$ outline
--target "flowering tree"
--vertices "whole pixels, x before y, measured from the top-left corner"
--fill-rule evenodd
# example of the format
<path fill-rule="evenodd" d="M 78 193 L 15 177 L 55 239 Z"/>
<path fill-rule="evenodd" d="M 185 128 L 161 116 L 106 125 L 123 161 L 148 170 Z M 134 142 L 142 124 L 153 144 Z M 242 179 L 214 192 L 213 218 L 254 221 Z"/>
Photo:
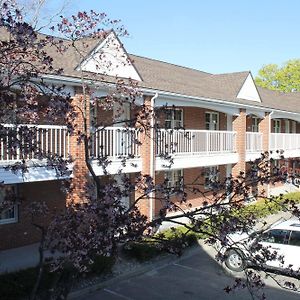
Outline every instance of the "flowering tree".
<path fill-rule="evenodd" d="M 139 175 L 133 184 L 126 176 L 122 176 L 122 183 L 113 180 L 108 184 L 104 185 L 94 171 L 90 161 L 92 138 L 90 131 L 89 104 L 99 103 L 105 110 L 117 106 L 119 111 L 111 122 L 116 124 L 126 102 L 134 106 L 137 98 L 142 96 L 135 81 L 116 78 L 110 80 L 108 87 L 115 87 L 106 97 L 100 98 L 90 93 L 91 87 L 95 87 L 97 82 L 107 80 L 107 74 L 89 76 L 79 65 L 81 98 L 75 103 L 62 84 L 57 84 L 45 79 L 44 74 L 60 75 L 65 71 L 57 66 L 51 54 L 66 55 L 71 51 L 76 54 L 79 64 L 85 57 L 90 43 L 108 36 L 108 28 L 113 27 L 118 35 L 127 35 L 127 31 L 114 20 L 109 20 L 105 14 L 80 12 L 70 18 L 62 17 L 59 25 L 50 28 L 66 39 L 57 38 L 39 33 L 26 22 L 14 1 L 2 0 L 1 5 L 0 26 L 1 34 L 0 49 L 0 86 L 1 112 L 0 139 L 5 142 L 6 148 L 2 149 L 3 155 L 18 159 L 17 163 L 5 166 L 9 170 L 25 174 L 33 164 L 45 164 L 49 167 L 54 168 L 60 177 L 69 176 L 72 172 L 68 167 L 75 157 L 64 158 L 60 155 L 43 150 L 36 124 L 67 124 L 68 132 L 76 137 L 76 141 L 84 150 L 84 165 L 92 180 L 84 180 L 84 191 L 80 202 L 73 195 L 78 187 L 76 181 L 65 185 L 68 201 L 65 210 L 52 216 L 50 224 L 44 224 L 40 219 L 51 213 L 44 203 L 31 203 L 27 211 L 32 217 L 32 224 L 41 231 L 40 257 L 38 277 L 30 299 L 36 299 L 45 264 L 44 253 L 46 249 L 59 253 L 53 260 L 51 266 L 53 271 L 69 267 L 80 272 L 85 272 L 92 263 L 95 256 L 117 256 L 119 244 L 134 241 L 143 242 L 145 237 L 149 237 L 173 253 L 180 253 L 186 242 L 187 233 L 179 235 L 176 243 L 170 241 L 163 233 L 155 234 L 157 228 L 165 221 L 184 226 L 189 231 L 205 234 L 209 243 L 213 244 L 220 243 L 223 247 L 227 242 L 227 234 L 236 230 L 250 231 L 257 221 L 257 215 L 251 214 L 244 218 L 236 213 L 249 197 L 253 188 L 284 179 L 275 172 L 271 172 L 270 163 L 266 153 L 261 160 L 254 162 L 249 172 L 240 174 L 238 178 L 227 177 L 224 183 L 209 175 L 207 185 L 216 192 L 212 194 L 203 189 L 203 184 L 187 183 L 171 186 L 167 180 L 157 186 L 149 175 Z M 151 121 L 157 117 L 158 112 L 144 104 L 137 107 L 139 112 L 132 118 L 121 121 L 128 126 L 133 124 L 147 136 L 157 126 Z M 139 203 L 146 198 L 152 196 L 154 192 L 161 205 L 159 216 L 153 220 L 149 220 L 139 211 Z M 188 203 L 187 192 L 200 194 L 205 200 L 202 207 L 194 209 Z M 103 52 L 94 57 L 98 69 L 104 66 L 109 69 L 111 62 L 107 53 Z M 122 197 L 127 196 L 139 188 L 139 196 L 127 208 L 122 202 Z M 1 210 L 8 209 L 11 205 L 20 200 L 7 193 L 5 201 L 1 202 Z M 68 293 L 70 286 L 64 281 L 55 292 L 54 298 Z M 98 162 L 105 170 L 109 162 L 106 156 L 97 155 Z M 172 164 L 172 152 L 165 151 L 162 155 L 166 160 L 166 164 Z M 249 280 L 257 285 L 262 282 L 249 272 Z M 295 204 L 291 202 L 294 213 L 298 213 Z M 180 221 L 183 216 L 189 219 L 188 223 Z M 166 215 L 169 212 L 177 212 L 172 216 Z M 269 260 L 269 255 L 266 251 L 265 259 Z M 134 143 L 140 144 L 139 140 L 133 139 Z M 126 165 L 126 156 L 122 162 Z M 9 120 L 10 126 L 4 125 Z M 180 200 L 174 202 L 174 197 Z M 287 207 L 288 201 L 283 206 Z"/>

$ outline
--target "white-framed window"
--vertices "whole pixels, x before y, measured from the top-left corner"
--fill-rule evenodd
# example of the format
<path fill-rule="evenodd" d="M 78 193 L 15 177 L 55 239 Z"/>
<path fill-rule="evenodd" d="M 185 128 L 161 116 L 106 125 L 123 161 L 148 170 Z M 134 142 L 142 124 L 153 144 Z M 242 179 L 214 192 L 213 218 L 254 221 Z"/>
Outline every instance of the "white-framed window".
<path fill-rule="evenodd" d="M 289 120 L 285 120 L 285 133 L 290 133 L 290 121 Z"/>
<path fill-rule="evenodd" d="M 205 115 L 205 122 L 206 130 L 219 130 L 219 113 L 215 112 L 206 112 Z"/>
<path fill-rule="evenodd" d="M 14 223 L 18 221 L 18 208 L 17 204 L 15 204 L 10 207 L 5 209 L 1 209 L 0 214 L 0 224 L 5 224 Z M 12 201 L 15 199 L 16 191 L 16 185 L 6 185 L 2 188 L 0 188 L 0 203 L 2 203 L 5 201 Z"/>
<path fill-rule="evenodd" d="M 182 128 L 183 126 L 183 111 L 182 109 L 178 109 L 168 108 L 165 112 L 165 128 L 167 129 Z"/>
<path fill-rule="evenodd" d="M 204 177 L 205 181 L 204 184 L 204 188 L 206 189 L 210 189 L 214 188 L 214 183 L 218 182 L 219 180 L 219 172 L 217 166 L 212 166 L 205 168 Z"/>
<path fill-rule="evenodd" d="M 92 127 L 95 127 L 97 124 L 97 116 L 98 104 L 96 100 L 95 102 L 91 103 L 90 104 L 90 122 Z"/>
<path fill-rule="evenodd" d="M 166 171 L 165 174 L 165 179 L 167 182 L 167 187 L 170 188 L 174 188 L 178 189 L 182 188 L 183 184 L 183 170 L 181 169 L 177 169 L 179 170 L 174 170 Z"/>
<path fill-rule="evenodd" d="M 259 132 L 259 121 L 260 121 L 258 117 L 252 117 L 252 121 L 251 130 L 253 132 Z"/>
<path fill-rule="evenodd" d="M 281 133 L 281 120 L 274 120 L 274 124 L 273 122 L 274 126 L 274 133 Z"/>

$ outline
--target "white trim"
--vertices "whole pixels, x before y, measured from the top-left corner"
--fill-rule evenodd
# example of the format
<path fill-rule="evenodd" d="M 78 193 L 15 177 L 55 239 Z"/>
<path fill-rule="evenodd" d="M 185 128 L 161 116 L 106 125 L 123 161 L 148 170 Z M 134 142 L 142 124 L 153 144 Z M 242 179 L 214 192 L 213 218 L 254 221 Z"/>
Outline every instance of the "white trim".
<path fill-rule="evenodd" d="M 124 167 L 122 160 L 120 159 L 112 159 L 110 163 L 106 166 L 105 170 L 108 174 L 113 175 L 111 174 L 126 173 L 130 173 L 141 172 L 142 170 L 142 160 L 139 158 L 132 158 L 134 159 L 130 159 L 126 160 L 126 164 Z M 96 176 L 101 176 L 106 174 L 103 169 L 103 167 L 99 166 L 98 160 L 92 160 L 91 164 Z"/>
<path fill-rule="evenodd" d="M 170 162 L 160 157 L 156 157 L 156 171 L 166 170 L 179 169 L 185 169 L 189 168 L 202 167 L 218 165 L 234 164 L 237 163 L 239 158 L 237 153 L 220 153 L 213 155 L 198 155 L 176 156 L 172 157 L 173 162 L 170 166 Z"/>
<path fill-rule="evenodd" d="M 141 78 L 133 64 L 132 64 L 128 55 L 122 44 L 113 30 L 101 43 L 97 45 L 85 59 L 81 62 L 79 64 L 76 69 L 77 71 L 81 71 L 81 70 L 94 73 L 123 78 L 130 78 L 141 82 Z M 104 54 L 99 60 L 97 56 Z"/>

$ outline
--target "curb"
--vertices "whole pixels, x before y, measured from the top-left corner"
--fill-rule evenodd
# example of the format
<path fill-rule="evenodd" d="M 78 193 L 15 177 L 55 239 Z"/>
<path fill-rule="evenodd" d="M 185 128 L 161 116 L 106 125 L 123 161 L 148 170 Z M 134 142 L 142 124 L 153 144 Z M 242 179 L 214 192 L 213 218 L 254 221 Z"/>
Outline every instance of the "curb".
<path fill-rule="evenodd" d="M 169 265 L 174 262 L 177 262 L 190 256 L 194 254 L 194 252 L 198 249 L 198 245 L 190 247 L 181 257 L 170 254 L 166 257 L 159 259 L 156 261 L 143 266 L 139 267 L 135 270 L 112 278 L 92 285 L 88 287 L 73 291 L 69 294 L 67 299 L 75 299 L 82 296 L 86 295 L 114 284 L 116 282 L 126 280 L 140 275 L 151 271 L 158 268 L 163 268 Z"/>

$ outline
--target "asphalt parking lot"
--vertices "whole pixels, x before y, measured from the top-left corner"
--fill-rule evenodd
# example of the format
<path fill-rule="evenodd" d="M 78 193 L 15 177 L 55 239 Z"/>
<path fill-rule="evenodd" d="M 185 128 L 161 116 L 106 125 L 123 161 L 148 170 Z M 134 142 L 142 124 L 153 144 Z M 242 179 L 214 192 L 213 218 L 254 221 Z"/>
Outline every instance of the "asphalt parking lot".
<path fill-rule="evenodd" d="M 215 300 L 220 299 L 243 299 L 253 299 L 247 289 L 240 290 L 227 294 L 224 290 L 225 286 L 234 284 L 234 277 L 215 261 L 213 257 L 214 253 L 213 249 L 205 245 L 201 245 L 192 249 L 182 257 L 171 262 L 166 265 L 156 267 L 146 273 L 133 277 L 115 282 L 109 286 L 97 291 L 82 296 L 76 299 L 84 300 L 82 299 L 95 300 L 101 299 L 110 300 L 119 300 L 123 299 L 132 300 L 178 300 L 211 299 Z M 300 299 L 300 293 L 292 292 L 281 288 L 270 278 L 266 278 L 266 287 L 264 289 L 267 299 L 278 300 L 290 299 L 293 300 Z M 273 274 L 277 281 L 284 281 L 285 277 Z"/>

